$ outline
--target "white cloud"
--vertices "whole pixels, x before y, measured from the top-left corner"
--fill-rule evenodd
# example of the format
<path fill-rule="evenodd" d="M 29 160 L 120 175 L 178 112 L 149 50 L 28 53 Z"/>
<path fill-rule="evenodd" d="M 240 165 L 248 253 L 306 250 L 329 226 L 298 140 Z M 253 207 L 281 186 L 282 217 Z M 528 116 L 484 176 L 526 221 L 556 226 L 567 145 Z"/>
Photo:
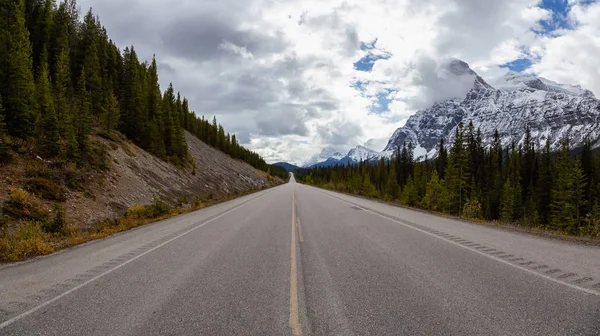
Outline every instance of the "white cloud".
<path fill-rule="evenodd" d="M 440 84 L 445 78 L 441 60 L 453 57 L 467 61 L 474 69 L 496 74 L 498 65 L 522 56 L 534 44 L 536 53 L 558 60 L 565 60 L 555 49 L 575 43 L 558 39 L 539 40 L 531 29 L 539 29 L 539 20 L 548 18 L 550 13 L 537 7 L 540 0 L 307 0 L 300 2 L 266 0 L 174 1 L 146 0 L 79 0 L 83 8 L 92 6 L 107 28 L 110 36 L 122 48 L 133 43 L 141 57 L 149 59 L 154 52 L 162 65 L 161 80 L 163 88 L 170 81 L 189 98 L 191 107 L 199 114 L 217 117 L 227 130 L 238 134 L 239 139 L 270 161 L 288 161 L 299 164 L 325 146 L 336 145 L 349 148 L 365 142 L 380 151 L 396 128 L 403 125 L 416 108 L 433 101 L 460 94 L 465 88 L 465 81 L 454 82 L 450 91 Z M 366 55 L 360 48 L 360 42 L 370 42 L 377 39 L 373 53 L 391 55 L 389 59 L 378 60 L 369 73 L 355 70 L 353 64 Z M 389 112 L 378 114 L 370 112 L 378 94 L 390 96 Z M 582 26 L 593 26 L 594 16 L 580 4 L 575 4 L 583 9 L 571 15 Z M 566 79 L 567 66 L 564 72 L 556 70 L 549 75 Z M 550 72 L 550 68 L 540 61 L 536 70 Z M 585 61 L 583 55 L 574 57 L 588 67 L 594 61 Z M 365 92 L 361 92 L 354 83 L 365 81 Z M 597 49 L 588 47 L 587 54 Z"/>
<path fill-rule="evenodd" d="M 532 53 L 536 56 L 537 60 L 532 66 L 531 71 L 541 76 L 561 83 L 579 85 L 594 92 L 595 96 L 600 97 L 600 60 L 598 56 L 600 52 L 600 3 L 577 2 L 573 1 L 569 19 L 574 28 L 570 30 L 562 30 L 556 33 L 556 37 L 540 37 L 531 48 Z"/>

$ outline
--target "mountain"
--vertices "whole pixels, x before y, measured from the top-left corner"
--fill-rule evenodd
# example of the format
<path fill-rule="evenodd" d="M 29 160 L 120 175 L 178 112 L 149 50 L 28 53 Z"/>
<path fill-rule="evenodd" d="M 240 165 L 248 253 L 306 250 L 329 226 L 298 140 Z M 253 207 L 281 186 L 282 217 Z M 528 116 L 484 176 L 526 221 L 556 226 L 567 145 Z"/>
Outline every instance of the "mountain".
<path fill-rule="evenodd" d="M 338 161 L 337 165 L 342 165 L 355 164 L 375 158 L 379 156 L 379 152 L 360 145 L 352 149 L 351 149 L 345 157 Z"/>
<path fill-rule="evenodd" d="M 278 163 L 274 163 L 273 166 L 278 166 L 284 168 L 287 172 L 291 172 L 300 169 L 300 167 L 294 165 L 286 162 L 276 162 Z"/>
<path fill-rule="evenodd" d="M 302 166 L 305 168 L 326 167 L 340 165 L 356 164 L 362 161 L 367 161 L 373 158 L 378 158 L 380 153 L 369 148 L 360 145 L 350 150 L 346 155 L 334 151 L 333 155 L 323 160 L 324 154 L 326 155 L 333 151 L 329 149 L 324 149 L 319 155 L 315 156 L 306 162 L 311 162 L 316 159 L 317 160 L 322 160 L 308 166 L 306 164 Z M 320 156 L 317 158 L 315 157 Z"/>
<path fill-rule="evenodd" d="M 492 82 L 488 83 L 469 68 L 468 64 L 455 59 L 449 66 L 453 76 L 473 76 L 473 85 L 465 96 L 438 102 L 429 108 L 420 110 L 410 117 L 406 124 L 394 132 L 381 156 L 389 157 L 404 143 L 412 142 L 415 147 L 415 158 L 424 159 L 426 154 L 429 158 L 436 156 L 438 142 L 443 137 L 448 145 L 452 143 L 457 125 L 461 122 L 466 126 L 471 120 L 476 128 L 480 127 L 485 145 L 490 143 L 495 129 L 497 129 L 504 147 L 514 141 L 518 144 L 524 140 L 525 128 L 529 125 L 533 139 L 539 146 L 543 146 L 549 137 L 553 150 L 558 147 L 562 138 L 567 135 L 574 147 L 581 145 L 587 136 L 598 147 L 600 143 L 600 102 L 593 93 L 578 86 L 564 85 L 539 77 L 510 71 L 502 77 Z"/>
<path fill-rule="evenodd" d="M 323 149 L 320 153 L 313 156 L 307 161 L 302 165 L 302 168 L 309 168 L 314 166 L 318 164 L 320 165 L 326 162 L 330 165 L 333 165 L 343 158 L 344 158 L 344 154 L 340 153 L 336 149 L 328 147 Z"/>

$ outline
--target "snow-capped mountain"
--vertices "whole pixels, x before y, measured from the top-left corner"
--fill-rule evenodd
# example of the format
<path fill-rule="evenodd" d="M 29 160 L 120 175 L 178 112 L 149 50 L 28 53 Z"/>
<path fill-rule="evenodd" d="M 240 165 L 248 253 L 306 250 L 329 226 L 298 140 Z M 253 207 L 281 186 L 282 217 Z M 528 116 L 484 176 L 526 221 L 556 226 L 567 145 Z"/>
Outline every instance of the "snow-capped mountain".
<path fill-rule="evenodd" d="M 379 156 L 379 152 L 360 145 L 350 150 L 346 156 L 340 160 L 337 164 L 340 165 L 356 164 L 362 161 L 366 161 L 370 160 Z"/>
<path fill-rule="evenodd" d="M 443 137 L 448 145 L 452 143 L 457 125 L 462 121 L 466 127 L 471 120 L 476 128 L 480 127 L 485 144 L 489 144 L 493 136 L 494 129 L 498 130 L 504 147 L 514 141 L 518 144 L 524 140 L 525 128 L 529 125 L 532 136 L 538 145 L 543 146 L 547 138 L 551 139 L 553 148 L 557 148 L 563 136 L 568 136 L 573 146 L 578 146 L 588 137 L 596 146 L 600 146 L 600 102 L 593 93 L 578 86 L 565 85 L 531 75 L 511 72 L 489 84 L 469 68 L 465 62 L 455 60 L 450 63 L 451 73 L 457 76 L 474 76 L 472 87 L 465 97 L 455 98 L 435 103 L 432 107 L 419 111 L 408 119 L 406 124 L 395 132 L 381 155 L 389 157 L 404 143 L 411 142 L 415 147 L 415 158 L 423 159 L 426 155 L 430 158 L 435 157 L 439 140 Z"/>
<path fill-rule="evenodd" d="M 326 167 L 340 165 L 356 164 L 362 161 L 367 161 L 371 159 L 379 157 L 379 152 L 373 150 L 369 148 L 360 145 L 350 150 L 344 157 L 344 155 L 329 148 L 324 149 L 320 154 L 314 156 L 302 166 L 303 168 L 320 167 Z M 333 152 L 333 154 L 325 159 L 323 159 L 326 155 Z M 312 164 L 316 160 L 318 161 Z"/>
<path fill-rule="evenodd" d="M 337 151 L 336 149 L 328 147 L 323 149 L 320 153 L 313 156 L 307 161 L 302 165 L 302 168 L 309 168 L 317 164 L 322 163 L 326 161 L 334 161 L 336 162 L 342 159 L 345 155 Z"/>

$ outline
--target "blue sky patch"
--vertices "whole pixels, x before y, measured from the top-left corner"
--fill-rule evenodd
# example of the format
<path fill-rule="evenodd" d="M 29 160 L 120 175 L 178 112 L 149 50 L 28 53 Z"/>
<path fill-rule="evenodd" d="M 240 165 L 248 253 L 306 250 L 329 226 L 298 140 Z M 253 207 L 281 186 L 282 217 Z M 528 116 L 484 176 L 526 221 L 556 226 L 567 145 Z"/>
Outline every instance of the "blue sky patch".
<path fill-rule="evenodd" d="M 552 11 L 552 18 L 549 20 L 540 22 L 542 29 L 539 33 L 543 34 L 547 34 L 559 29 L 569 28 L 568 15 L 570 8 L 568 4 L 568 0 L 543 0 L 539 7 Z"/>
<path fill-rule="evenodd" d="M 509 69 L 516 72 L 521 72 L 528 68 L 532 65 L 532 61 L 529 59 L 525 58 L 521 58 L 505 64 L 501 65 L 500 66 L 500 67 Z"/>

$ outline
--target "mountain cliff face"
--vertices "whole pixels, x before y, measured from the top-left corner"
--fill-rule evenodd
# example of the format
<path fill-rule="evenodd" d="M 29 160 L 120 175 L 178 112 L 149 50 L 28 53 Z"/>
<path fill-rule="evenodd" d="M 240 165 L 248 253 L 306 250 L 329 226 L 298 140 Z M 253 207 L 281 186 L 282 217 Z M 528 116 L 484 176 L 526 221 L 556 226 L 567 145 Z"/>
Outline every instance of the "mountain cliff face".
<path fill-rule="evenodd" d="M 578 86 L 563 85 L 546 79 L 514 72 L 510 72 L 492 83 L 488 83 L 470 69 L 466 63 L 457 60 L 450 63 L 450 72 L 456 76 L 473 76 L 473 86 L 465 97 L 455 98 L 436 103 L 432 107 L 419 111 L 408 120 L 406 124 L 394 133 L 381 155 L 389 157 L 404 143 L 412 142 L 415 146 L 415 158 L 435 157 L 437 151 L 436 147 L 442 137 L 448 145 L 452 143 L 457 125 L 462 121 L 466 126 L 471 120 L 476 128 L 480 127 L 485 144 L 490 144 L 495 128 L 499 132 L 503 145 L 507 145 L 514 141 L 518 144 L 523 141 L 526 127 L 530 126 L 532 137 L 539 146 L 543 146 L 549 137 L 553 148 L 558 148 L 561 138 L 568 136 L 573 146 L 579 146 L 587 137 L 594 143 L 594 147 L 600 146 L 600 102 L 593 93 Z"/>

